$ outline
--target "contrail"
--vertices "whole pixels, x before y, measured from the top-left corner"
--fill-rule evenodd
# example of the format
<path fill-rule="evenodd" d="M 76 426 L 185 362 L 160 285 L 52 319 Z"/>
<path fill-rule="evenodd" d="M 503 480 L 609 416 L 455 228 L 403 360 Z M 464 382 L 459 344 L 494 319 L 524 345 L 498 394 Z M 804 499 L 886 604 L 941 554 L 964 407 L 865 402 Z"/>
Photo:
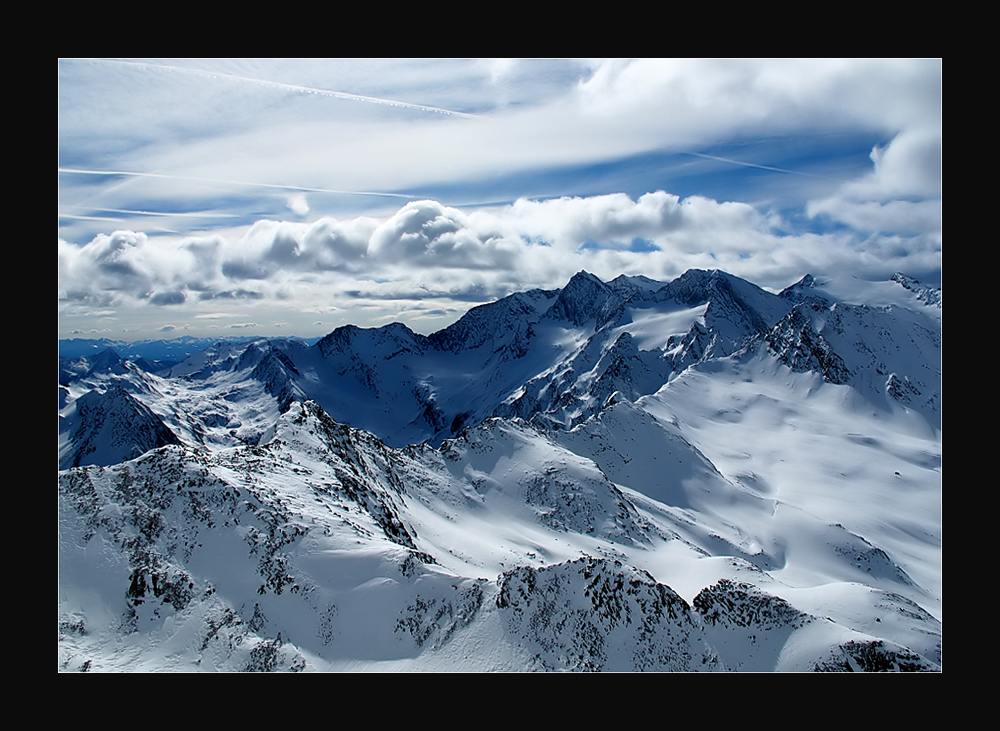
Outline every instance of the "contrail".
<path fill-rule="evenodd" d="M 68 60 L 79 60 L 171 71 L 210 78 L 225 79 L 275 88 L 356 101 L 372 103 L 468 118 L 477 118 L 477 115 L 436 107 L 395 100 L 360 95 L 330 90 L 245 77 L 214 71 L 142 62 L 92 58 L 94 59 L 64 59 Z"/>
<path fill-rule="evenodd" d="M 111 223 L 120 224 L 123 219 L 104 216 L 90 216 L 59 213 L 58 217 L 60 221 L 66 220 L 110 222 Z M 180 231 L 161 227 L 153 227 L 146 232 L 156 231 L 162 233 L 181 235 Z"/>
<path fill-rule="evenodd" d="M 59 213 L 59 219 L 81 220 L 96 221 L 117 222 L 121 220 L 120 218 L 105 217 L 97 216 L 87 216 Z"/>
<path fill-rule="evenodd" d="M 184 180 L 215 184 L 253 186 L 274 189 L 352 195 L 391 197 L 409 199 L 416 199 L 417 196 L 396 193 L 338 190 L 324 188 L 310 187 L 228 180 L 144 172 L 125 171 L 90 170 L 59 167 L 57 172 L 68 174 L 117 176 L 147 177 L 163 179 Z"/>
<path fill-rule="evenodd" d="M 737 160 L 690 151 L 682 153 L 716 161 L 737 165 L 762 169 L 789 174 L 800 175 L 830 180 L 843 183 L 847 181 L 833 177 L 817 174 L 780 168 Z"/>
<path fill-rule="evenodd" d="M 77 205 L 68 205 L 63 208 L 90 210 L 112 213 L 117 213 L 133 215 L 160 216 L 180 217 L 203 218 L 235 218 L 240 217 L 236 214 L 192 212 L 164 212 L 137 210 L 109 208 L 93 206 Z M 60 214 L 60 217 L 73 218 L 93 218 L 86 216 L 81 216 L 70 214 Z M 98 220 L 118 220 L 108 218 Z"/>

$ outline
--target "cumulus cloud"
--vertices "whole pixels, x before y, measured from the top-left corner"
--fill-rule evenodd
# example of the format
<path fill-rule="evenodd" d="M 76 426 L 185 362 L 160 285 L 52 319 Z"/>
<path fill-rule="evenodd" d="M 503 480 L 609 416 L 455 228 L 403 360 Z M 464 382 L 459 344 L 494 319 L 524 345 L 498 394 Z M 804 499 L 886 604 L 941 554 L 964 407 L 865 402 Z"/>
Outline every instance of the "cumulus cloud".
<path fill-rule="evenodd" d="M 343 222 L 328 218 L 321 219 L 312 224 L 303 234 L 303 248 L 315 268 L 326 271 L 355 271 L 360 261 L 368 254 L 369 241 L 379 222 L 375 219 L 368 217 L 358 217 Z"/>
<path fill-rule="evenodd" d="M 689 268 L 720 268 L 778 288 L 808 272 L 856 270 L 886 274 L 906 261 L 927 269 L 940 264 L 940 238 L 919 233 L 938 224 L 939 209 L 926 201 L 925 222 L 910 209 L 918 202 L 832 199 L 824 203 L 826 215 L 837 215 L 862 229 L 865 214 L 882 225 L 894 214 L 899 220 L 892 232 L 860 240 L 850 232 L 792 235 L 782 232 L 779 220 L 762 214 L 748 204 L 655 191 L 633 199 L 623 194 L 517 201 L 509 205 L 464 211 L 430 200 L 410 202 L 383 220 L 360 216 L 343 222 L 328 217 L 312 223 L 259 221 L 239 237 L 189 237 L 176 241 L 128 231 L 102 235 L 82 247 L 59 241 L 60 299 L 87 305 L 141 303 L 154 307 L 191 307 L 192 303 L 274 305 L 301 311 L 360 312 L 370 303 L 407 302 L 413 316 L 429 317 L 447 302 L 481 302 L 527 287 L 557 288 L 581 268 L 608 279 L 625 272 L 670 280 Z M 878 158 L 870 181 L 858 181 L 857 191 L 886 191 L 893 180 L 907 180 L 893 169 L 891 144 Z"/>
<path fill-rule="evenodd" d="M 101 302 L 110 303 L 115 301 L 118 293 L 123 291 L 149 293 L 151 283 L 149 263 L 142 254 L 147 239 L 144 234 L 127 231 L 119 231 L 110 235 L 100 235 L 82 247 L 77 247 L 60 240 L 58 258 L 59 264 L 60 296 L 65 299 L 85 301 L 94 304 Z"/>
<path fill-rule="evenodd" d="M 866 193 L 872 197 L 918 196 L 928 198 L 940 197 L 942 174 L 942 148 L 941 129 L 908 129 L 896 136 L 886 148 L 874 147 L 871 157 L 875 168 L 870 176 L 849 186 L 860 194 Z"/>
<path fill-rule="evenodd" d="M 370 259 L 383 265 L 393 266 L 399 264 L 405 266 L 465 269 L 509 269 L 513 266 L 522 243 L 514 238 L 506 238 L 491 231 L 481 231 L 471 225 L 466 215 L 457 209 L 446 207 L 435 201 L 425 200 L 407 204 L 372 233 L 367 252 Z"/>
<path fill-rule="evenodd" d="M 893 234 L 912 234 L 939 235 L 941 230 L 941 174 L 942 142 L 940 129 L 928 128 L 907 130 L 900 133 L 885 147 L 875 146 L 871 153 L 873 169 L 870 174 L 841 186 L 834 195 L 807 203 L 807 214 L 813 217 L 825 216 L 863 231 Z"/>
<path fill-rule="evenodd" d="M 652 249 L 676 253 L 741 250 L 770 229 L 770 223 L 749 204 L 720 202 L 699 196 L 684 198 L 661 191 L 641 195 L 635 202 L 625 193 L 590 197 L 566 197 L 542 201 L 518 200 L 512 206 L 495 211 L 486 211 L 470 216 L 470 222 L 479 227 L 508 236 L 547 244 L 563 252 L 578 252 L 581 248 L 630 250 L 638 239 L 650 243 Z"/>

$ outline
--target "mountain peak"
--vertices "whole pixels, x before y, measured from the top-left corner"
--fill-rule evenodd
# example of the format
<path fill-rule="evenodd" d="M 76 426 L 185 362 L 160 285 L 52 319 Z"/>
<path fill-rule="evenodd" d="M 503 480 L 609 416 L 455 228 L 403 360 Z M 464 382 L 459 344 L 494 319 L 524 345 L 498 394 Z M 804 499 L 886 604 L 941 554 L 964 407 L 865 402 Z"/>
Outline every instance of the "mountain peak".
<path fill-rule="evenodd" d="M 665 282 L 657 281 L 643 275 L 630 276 L 623 274 L 617 277 L 608 283 L 608 285 L 620 291 L 639 292 L 651 292 L 659 289 L 665 286 Z"/>
<path fill-rule="evenodd" d="M 595 275 L 585 270 L 581 270 L 573 275 L 570 279 L 567 287 L 576 282 L 593 282 L 602 285 L 606 283 Z"/>
<path fill-rule="evenodd" d="M 103 351 L 94 358 L 90 365 L 88 374 L 114 372 L 121 372 L 123 369 L 123 361 L 119 354 L 112 348 L 108 348 Z"/>
<path fill-rule="evenodd" d="M 798 304 L 804 302 L 808 302 L 820 304 L 829 304 L 827 297 L 820 293 L 820 284 L 813 275 L 807 273 L 797 282 L 787 287 L 778 294 L 780 298 L 794 304 Z"/>
<path fill-rule="evenodd" d="M 595 328 L 599 329 L 610 320 L 616 305 L 620 305 L 624 301 L 614 290 L 593 274 L 582 270 L 573 276 L 561 291 L 547 314 L 553 319 L 570 321 L 573 325 L 582 326 L 591 320 L 595 320 Z"/>
<path fill-rule="evenodd" d="M 666 293 L 671 298 L 685 305 L 692 306 L 703 304 L 709 299 L 708 289 L 713 280 L 713 271 L 690 269 L 668 284 Z"/>
<path fill-rule="evenodd" d="M 134 458 L 152 449 L 169 444 L 179 444 L 177 437 L 147 406 L 117 385 L 113 385 L 106 392 L 90 391 L 76 400 L 72 426 L 73 438 L 67 445 L 67 449 L 60 455 L 60 468 L 91 464 L 110 465 Z"/>

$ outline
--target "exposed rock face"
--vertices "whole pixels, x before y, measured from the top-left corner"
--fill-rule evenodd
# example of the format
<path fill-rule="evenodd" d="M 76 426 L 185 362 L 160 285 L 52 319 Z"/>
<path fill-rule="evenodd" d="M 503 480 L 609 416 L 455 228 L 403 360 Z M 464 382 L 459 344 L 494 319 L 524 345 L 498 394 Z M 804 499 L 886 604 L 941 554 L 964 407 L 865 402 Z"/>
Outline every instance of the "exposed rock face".
<path fill-rule="evenodd" d="M 942 306 L 942 302 L 941 289 L 923 284 L 914 278 L 898 272 L 891 277 L 892 281 L 896 282 L 916 295 L 918 300 L 939 308 Z"/>
<path fill-rule="evenodd" d="M 501 576 L 496 604 L 504 616 L 508 631 L 522 642 L 533 653 L 532 662 L 540 669 L 551 670 L 560 669 L 594 671 L 684 671 L 721 669 L 713 650 L 706 645 L 701 627 L 694 617 L 688 604 L 668 587 L 654 581 L 651 576 L 613 561 L 585 558 L 575 561 L 537 569 L 522 566 Z"/>
<path fill-rule="evenodd" d="M 546 315 L 557 320 L 565 320 L 577 326 L 582 326 L 591 322 L 596 330 L 600 330 L 616 316 L 625 300 L 610 287 L 596 277 L 586 272 L 580 272 L 574 276 L 560 293 Z"/>
<path fill-rule="evenodd" d="M 801 626 L 809 619 L 808 615 L 795 609 L 783 599 L 765 594 L 757 588 L 749 584 L 725 579 L 699 593 L 692 604 L 710 626 L 745 628 L 754 627 L 764 631 L 787 627 L 797 628 Z"/>
<path fill-rule="evenodd" d="M 811 669 L 817 672 L 907 672 L 938 671 L 940 668 L 909 650 L 881 640 L 846 642 L 830 651 L 828 658 L 817 662 Z"/>
<path fill-rule="evenodd" d="M 811 315 L 825 312 L 826 308 L 815 304 L 803 304 L 796 307 L 766 335 L 765 339 L 780 361 L 796 372 L 818 371 L 828 383 L 843 384 L 848 383 L 852 375 L 844 361 L 833 349 L 829 342 L 814 327 Z"/>

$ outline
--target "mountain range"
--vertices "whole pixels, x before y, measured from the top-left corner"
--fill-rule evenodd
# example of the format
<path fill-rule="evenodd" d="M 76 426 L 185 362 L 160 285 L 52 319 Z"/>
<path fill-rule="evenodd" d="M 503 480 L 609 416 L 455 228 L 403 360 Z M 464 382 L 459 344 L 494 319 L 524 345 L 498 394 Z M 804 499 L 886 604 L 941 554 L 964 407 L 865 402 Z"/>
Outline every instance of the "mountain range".
<path fill-rule="evenodd" d="M 60 670 L 332 670 L 523 671 L 527 670 L 690 671 L 941 670 L 941 292 L 900 273 L 883 283 L 806 277 L 776 294 L 722 271 L 691 270 L 669 283 L 625 275 L 607 282 L 581 271 L 560 289 L 519 292 L 470 310 L 453 325 L 426 336 L 398 323 L 379 328 L 340 327 L 314 343 L 293 339 L 219 341 L 173 364 L 121 357 L 114 350 L 59 360 Z"/>

